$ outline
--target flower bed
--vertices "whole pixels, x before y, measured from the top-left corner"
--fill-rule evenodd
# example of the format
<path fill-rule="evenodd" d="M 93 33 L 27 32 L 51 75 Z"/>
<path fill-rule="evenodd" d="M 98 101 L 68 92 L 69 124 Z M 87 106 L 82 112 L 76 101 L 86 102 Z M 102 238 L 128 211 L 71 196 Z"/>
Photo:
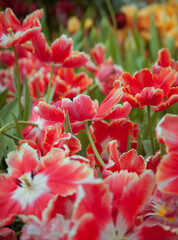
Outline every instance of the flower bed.
<path fill-rule="evenodd" d="M 55 39 L 49 44 L 42 30 L 41 20 L 44 10 L 36 10 L 29 14 L 21 23 L 9 7 L 4 12 L 0 13 L 0 59 L 1 63 L 0 76 L 0 180 L 0 239 L 66 240 L 109 240 L 134 239 L 143 240 L 152 239 L 173 240 L 178 238 L 178 160 L 178 139 L 177 135 L 178 129 L 177 103 L 178 99 L 178 63 L 167 48 L 162 48 L 157 51 L 155 61 L 147 60 L 140 35 L 136 31 L 137 43 L 130 34 L 126 39 L 124 53 L 120 49 L 116 40 L 116 29 L 111 27 L 106 44 L 97 42 L 88 52 L 81 51 L 77 46 L 76 35 L 69 37 L 63 34 Z M 87 43 L 82 42 L 84 50 Z"/>

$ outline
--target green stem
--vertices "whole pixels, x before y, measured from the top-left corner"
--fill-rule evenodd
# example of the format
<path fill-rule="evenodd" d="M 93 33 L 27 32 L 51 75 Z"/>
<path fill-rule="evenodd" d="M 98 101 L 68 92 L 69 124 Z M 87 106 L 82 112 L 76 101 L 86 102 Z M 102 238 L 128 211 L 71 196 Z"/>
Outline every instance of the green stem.
<path fill-rule="evenodd" d="M 150 110 L 150 106 L 147 106 L 147 110 L 148 124 L 149 131 L 150 135 L 150 139 L 152 148 L 152 153 L 153 155 L 155 151 L 154 150 L 154 144 L 152 130 L 151 117 Z"/>
<path fill-rule="evenodd" d="M 8 129 L 9 131 L 9 127 L 13 126 L 14 125 L 15 127 L 15 123 L 13 122 L 7 124 L 1 128 L 0 129 L 0 136 L 2 132 Z M 24 124 L 31 125 L 37 127 L 38 127 L 38 125 L 34 123 L 26 121 L 18 121 L 19 124 Z"/>
<path fill-rule="evenodd" d="M 13 50 L 15 55 L 15 59 L 16 67 L 17 77 L 18 83 L 17 81 L 18 95 L 18 99 L 19 113 L 19 118 L 20 120 L 22 115 L 21 110 L 21 86 L 20 75 L 20 71 L 18 61 L 17 51 L 15 46 L 13 46 Z"/>
<path fill-rule="evenodd" d="M 0 140 L 0 147 L 3 154 L 4 158 L 7 158 L 7 155 L 5 151 L 4 147 L 1 142 Z M 0 163 L 1 163 L 1 162 L 0 161 Z M 1 168 L 1 167 L 0 166 L 0 168 Z"/>
<path fill-rule="evenodd" d="M 14 140 L 21 141 L 22 139 L 15 136 L 11 134 L 5 133 L 7 132 L 2 131 L 2 134 Z"/>
<path fill-rule="evenodd" d="M 17 233 L 16 231 L 16 235 L 17 237 L 21 235 L 22 231 L 18 231 Z"/>
<path fill-rule="evenodd" d="M 86 120 L 84 123 L 86 132 L 90 143 L 95 154 L 102 167 L 106 166 L 105 165 L 105 164 L 98 152 L 98 150 L 97 150 L 94 142 L 89 129 L 88 123 Z"/>
<path fill-rule="evenodd" d="M 6 128 L 5 130 L 6 132 L 14 128 L 15 127 L 15 123 L 14 125 L 10 125 L 12 126 Z"/>
<path fill-rule="evenodd" d="M 112 20 L 115 32 L 117 31 L 117 24 L 115 16 L 112 5 L 110 1 L 111 0 L 106 0 L 107 5 L 109 12 L 110 15 Z"/>
<path fill-rule="evenodd" d="M 48 85 L 47 93 L 46 102 L 49 103 L 50 90 L 51 88 L 52 80 L 54 69 L 54 65 L 52 65 L 51 68 L 50 79 Z"/>

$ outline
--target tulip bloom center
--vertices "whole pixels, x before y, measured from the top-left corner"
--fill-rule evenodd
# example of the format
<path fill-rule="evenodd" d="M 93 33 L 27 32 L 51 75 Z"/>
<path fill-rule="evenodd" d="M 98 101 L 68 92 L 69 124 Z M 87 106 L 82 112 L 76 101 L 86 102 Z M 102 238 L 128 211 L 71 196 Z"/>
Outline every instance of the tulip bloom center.
<path fill-rule="evenodd" d="M 18 200 L 24 210 L 28 204 L 33 204 L 33 202 L 37 200 L 40 196 L 50 191 L 49 187 L 47 186 L 48 176 L 44 175 L 41 173 L 34 175 L 33 171 L 31 171 L 21 176 L 20 178 L 15 180 L 18 186 L 14 192 L 13 193 L 13 199 Z"/>
<path fill-rule="evenodd" d="M 16 182 L 16 184 L 20 187 L 25 187 L 30 188 L 32 185 L 32 183 L 34 179 L 34 174 L 32 170 L 30 174 L 28 173 L 29 174 L 24 174 L 19 180 L 17 177 Z"/>

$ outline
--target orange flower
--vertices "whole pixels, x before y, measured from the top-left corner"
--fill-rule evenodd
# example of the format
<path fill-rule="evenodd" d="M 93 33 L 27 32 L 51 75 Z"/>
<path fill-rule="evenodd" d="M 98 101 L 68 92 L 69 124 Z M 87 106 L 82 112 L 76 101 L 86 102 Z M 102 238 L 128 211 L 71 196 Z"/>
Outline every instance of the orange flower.
<path fill-rule="evenodd" d="M 178 11 L 178 4 L 175 0 L 171 0 L 166 4 L 161 4 L 155 3 L 151 4 L 146 7 L 141 9 L 137 9 L 134 5 L 126 5 L 121 8 L 121 11 L 126 14 L 127 26 L 129 28 L 133 28 L 134 24 L 134 19 L 136 15 L 137 17 L 137 23 L 138 29 L 141 35 L 144 39 L 149 40 L 150 38 L 150 22 L 152 14 L 154 15 L 155 19 L 155 24 L 164 43 L 166 44 L 166 41 L 170 38 L 174 38 L 175 40 L 175 46 L 177 49 L 178 45 L 178 28 L 177 30 L 178 22 L 178 17 L 177 19 Z"/>
<path fill-rule="evenodd" d="M 155 19 L 155 24 L 158 29 L 159 33 L 165 42 L 168 38 L 173 37 L 171 38 L 176 38 L 177 28 L 178 23 L 177 14 L 176 12 L 177 6 L 175 6 L 176 2 L 173 5 L 173 0 L 172 3 L 164 4 L 152 4 L 138 11 L 138 28 L 143 38 L 146 38 L 148 41 L 150 38 L 150 19 L 152 14 L 154 15 Z M 178 41 L 176 41 L 175 45 L 178 46 Z"/>

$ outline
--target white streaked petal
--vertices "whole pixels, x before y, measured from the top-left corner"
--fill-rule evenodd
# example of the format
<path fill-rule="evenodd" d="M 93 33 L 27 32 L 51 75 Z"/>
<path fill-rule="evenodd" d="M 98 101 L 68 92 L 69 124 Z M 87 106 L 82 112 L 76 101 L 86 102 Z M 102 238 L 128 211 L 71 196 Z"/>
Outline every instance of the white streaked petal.
<path fill-rule="evenodd" d="M 30 187 L 26 186 L 22 179 L 20 179 L 22 182 L 22 187 L 18 187 L 14 192 L 12 198 L 17 201 L 21 204 L 23 211 L 27 206 L 29 204 L 34 204 L 32 203 L 44 193 L 49 192 L 50 192 L 50 188 L 47 186 L 48 176 L 46 176 L 42 174 L 38 174 L 34 176 L 33 181 L 30 177 L 31 173 L 26 174 L 26 175 L 31 184 L 31 186 Z"/>

